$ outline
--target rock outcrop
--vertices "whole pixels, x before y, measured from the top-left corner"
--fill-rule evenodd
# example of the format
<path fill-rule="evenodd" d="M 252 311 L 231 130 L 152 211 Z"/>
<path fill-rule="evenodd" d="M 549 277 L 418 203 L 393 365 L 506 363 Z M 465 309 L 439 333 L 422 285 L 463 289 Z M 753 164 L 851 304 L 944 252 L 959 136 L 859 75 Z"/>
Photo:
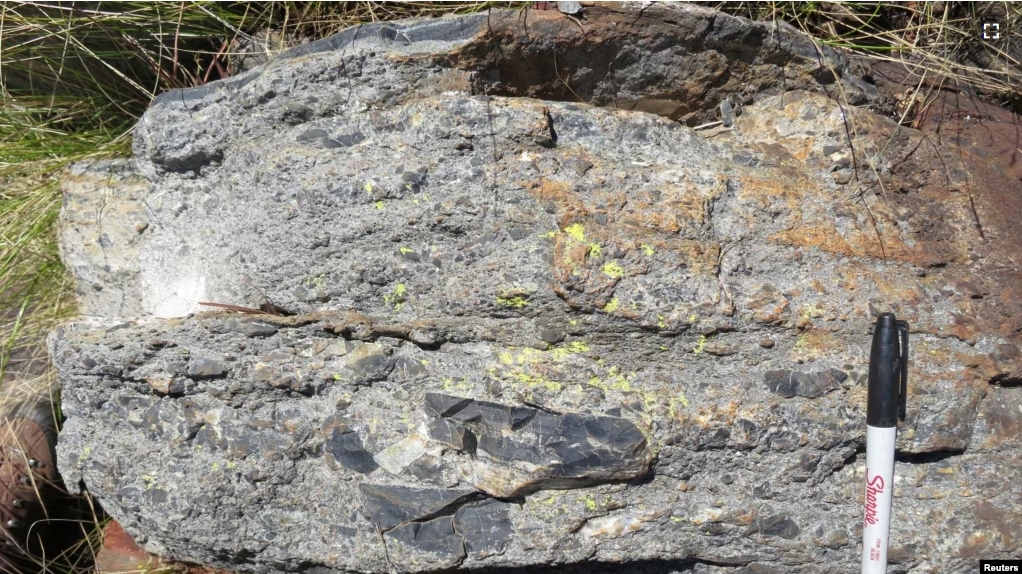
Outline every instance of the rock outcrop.
<path fill-rule="evenodd" d="M 414 23 L 367 25 L 306 45 L 237 78 L 161 96 L 138 125 L 133 160 L 75 167 L 66 181 L 62 253 L 78 281 L 85 316 L 50 335 L 49 348 L 64 387 L 60 466 L 71 485 L 84 481 L 110 514 L 149 551 L 242 572 L 405 572 L 595 562 L 688 565 L 699 572 L 858 572 L 863 495 L 865 375 L 873 316 L 891 309 L 912 324 L 908 416 L 900 434 L 890 572 L 972 572 L 977 559 L 1014 557 L 1022 547 L 1019 449 L 1022 306 L 1016 209 L 989 201 L 970 154 L 858 107 L 880 97 L 835 51 L 816 47 L 787 27 L 752 23 L 696 7 L 655 7 L 588 10 L 583 26 L 559 13 L 494 12 Z M 720 101 L 735 94 L 746 103 L 730 129 L 691 130 L 715 117 Z M 89 214 L 96 195 L 106 198 L 101 217 Z"/>

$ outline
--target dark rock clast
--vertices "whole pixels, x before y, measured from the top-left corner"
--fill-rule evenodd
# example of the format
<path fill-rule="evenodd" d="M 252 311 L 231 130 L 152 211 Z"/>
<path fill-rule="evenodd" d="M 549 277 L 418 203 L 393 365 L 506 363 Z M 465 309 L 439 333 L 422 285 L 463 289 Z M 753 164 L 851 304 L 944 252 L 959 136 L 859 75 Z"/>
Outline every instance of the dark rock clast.
<path fill-rule="evenodd" d="M 514 532 L 509 516 L 509 504 L 491 499 L 469 503 L 459 508 L 454 516 L 454 527 L 465 539 L 465 549 L 467 553 L 480 557 L 499 553 L 503 551 L 512 537 Z"/>
<path fill-rule="evenodd" d="M 430 421 L 428 431 L 429 435 L 433 440 L 451 448 L 471 454 L 475 454 L 476 448 L 476 439 L 475 435 L 458 422 L 442 418 L 435 418 Z"/>
<path fill-rule="evenodd" d="M 462 489 L 423 489 L 393 485 L 361 484 L 359 488 L 364 498 L 364 513 L 386 537 L 388 544 L 399 543 L 402 550 L 410 550 L 415 554 L 429 554 L 430 558 L 453 565 L 470 553 L 477 558 L 483 558 L 503 551 L 513 538 L 514 530 L 509 517 L 509 504 L 493 499 L 478 500 L 486 496 L 479 492 Z M 406 551 L 401 558 L 410 559 Z"/>
<path fill-rule="evenodd" d="M 511 406 L 436 393 L 426 393 L 426 407 L 436 416 L 463 424 L 476 440 L 476 457 L 473 461 L 473 486 L 497 497 L 511 497 L 544 488 L 572 488 L 595 483 L 634 478 L 646 472 L 652 457 L 645 436 L 631 421 L 618 417 L 587 415 L 572 413 L 556 414 L 536 408 Z M 434 439 L 449 445 L 453 443 L 450 428 L 434 423 L 430 429 L 437 429 Z"/>
<path fill-rule="evenodd" d="M 478 491 L 467 489 L 426 489 L 395 485 L 371 484 L 363 483 L 358 486 L 364 501 L 363 510 L 368 519 L 383 531 L 387 531 L 401 524 L 425 519 L 437 515 L 452 514 L 455 507 L 467 501 L 483 497 Z"/>
<path fill-rule="evenodd" d="M 379 467 L 371 453 L 364 449 L 359 433 L 350 430 L 346 431 L 339 428 L 333 428 L 330 436 L 324 446 L 324 450 L 327 462 L 332 468 L 343 467 L 364 474 L 369 474 Z"/>
<path fill-rule="evenodd" d="M 806 398 L 818 398 L 840 387 L 841 383 L 848 379 L 848 374 L 835 368 L 827 370 L 807 373 L 798 371 L 782 370 L 767 371 L 764 375 L 764 382 L 770 391 L 786 398 L 791 398 L 797 395 Z"/>
<path fill-rule="evenodd" d="M 391 541 L 399 542 L 418 553 L 425 553 L 441 559 L 449 565 L 453 565 L 465 556 L 465 543 L 464 538 L 455 532 L 453 516 L 443 516 L 435 519 L 421 522 L 411 522 L 400 525 L 386 533 L 386 537 Z"/>
<path fill-rule="evenodd" d="M 794 539 L 800 534 L 801 529 L 795 521 L 787 515 L 779 514 L 774 514 L 758 519 L 751 525 L 747 532 L 747 535 L 761 534 L 768 536 L 775 536 L 787 539 Z"/>

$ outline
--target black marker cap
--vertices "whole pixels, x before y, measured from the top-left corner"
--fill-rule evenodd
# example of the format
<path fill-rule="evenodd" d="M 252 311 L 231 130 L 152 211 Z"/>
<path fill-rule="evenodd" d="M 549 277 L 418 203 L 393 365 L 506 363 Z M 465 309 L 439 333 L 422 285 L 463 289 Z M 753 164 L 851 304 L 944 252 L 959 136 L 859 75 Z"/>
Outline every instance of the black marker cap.
<path fill-rule="evenodd" d="M 899 419 L 904 420 L 905 416 L 907 385 L 908 328 L 907 322 L 896 320 L 895 315 L 891 313 L 883 313 L 877 319 L 873 336 L 868 375 L 867 425 L 879 428 L 896 427 Z"/>

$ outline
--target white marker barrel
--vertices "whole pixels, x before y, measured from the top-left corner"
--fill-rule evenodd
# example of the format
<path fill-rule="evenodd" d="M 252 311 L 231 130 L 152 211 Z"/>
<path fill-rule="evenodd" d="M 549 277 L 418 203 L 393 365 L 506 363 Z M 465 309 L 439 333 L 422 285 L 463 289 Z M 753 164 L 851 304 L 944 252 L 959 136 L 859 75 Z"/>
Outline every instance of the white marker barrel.
<path fill-rule="evenodd" d="M 863 538 L 862 559 L 862 574 L 885 574 L 887 565 L 887 555 L 893 492 L 894 451 L 897 427 L 881 428 L 867 426 L 867 440 Z"/>

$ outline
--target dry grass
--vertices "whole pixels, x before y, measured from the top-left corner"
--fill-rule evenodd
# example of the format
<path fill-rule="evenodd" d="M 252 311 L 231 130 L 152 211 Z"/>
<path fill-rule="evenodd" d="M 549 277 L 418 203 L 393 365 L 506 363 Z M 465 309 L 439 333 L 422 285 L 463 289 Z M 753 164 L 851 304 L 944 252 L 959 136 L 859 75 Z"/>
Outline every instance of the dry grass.
<path fill-rule="evenodd" d="M 781 20 L 789 22 L 821 43 L 874 59 L 897 62 L 918 75 L 969 93 L 978 93 L 1022 113 L 1022 2 L 889 2 L 867 3 L 795 2 L 700 2 L 728 13 L 758 20 Z M 999 24 L 1000 39 L 983 39 L 985 24 Z"/>
<path fill-rule="evenodd" d="M 4 374 L 21 371 L 22 384 L 0 395 L 0 406 L 49 389 L 55 378 L 46 368 L 41 338 L 58 322 L 74 313 L 71 280 L 58 259 L 54 227 L 61 201 L 58 184 L 63 169 L 72 162 L 129 155 L 131 127 L 156 94 L 171 88 L 195 86 L 226 77 L 238 64 L 238 46 L 256 45 L 269 56 L 296 42 L 324 37 L 357 23 L 478 11 L 495 6 L 523 7 L 522 2 L 298 2 L 222 3 L 199 1 L 173 3 L 136 1 L 119 3 L 66 3 L 8 2 L 0 4 L 0 319 L 0 392 L 7 386 Z M 1022 3 L 904 2 L 849 4 L 811 2 L 703 2 L 724 11 L 759 20 L 784 19 L 826 44 L 875 58 L 900 61 L 937 84 L 956 83 L 961 90 L 978 92 L 1022 112 L 1022 33 Z M 81 545 L 61 556 L 43 559 L 54 572 L 85 572 L 98 545 L 102 512 L 89 503 L 91 510 L 72 527 L 84 529 Z M 982 39 L 982 22 L 999 21 L 1003 39 L 992 43 Z"/>

